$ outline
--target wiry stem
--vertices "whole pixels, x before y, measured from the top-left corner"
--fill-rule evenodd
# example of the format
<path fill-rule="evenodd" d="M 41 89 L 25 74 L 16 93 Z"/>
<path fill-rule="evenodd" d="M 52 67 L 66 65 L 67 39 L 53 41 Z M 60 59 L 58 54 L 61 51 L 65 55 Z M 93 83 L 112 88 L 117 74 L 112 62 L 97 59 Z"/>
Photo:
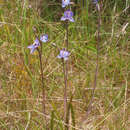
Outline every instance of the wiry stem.
<path fill-rule="evenodd" d="M 96 5 L 98 12 L 99 16 L 98 17 L 98 29 L 97 42 L 97 53 L 96 64 L 95 75 L 94 80 L 94 84 L 92 94 L 92 96 L 87 109 L 86 117 L 88 117 L 88 116 L 91 111 L 92 104 L 94 97 L 95 91 L 97 84 L 98 68 L 99 64 L 99 50 L 100 36 L 100 29 L 101 21 L 100 8 L 99 4 Z"/>
<path fill-rule="evenodd" d="M 67 108 L 67 75 L 66 70 L 65 66 L 66 68 L 64 61 L 64 59 L 62 59 L 63 66 L 64 80 L 64 85 L 65 83 L 64 90 L 64 122 L 66 120 Z"/>
<path fill-rule="evenodd" d="M 71 95 L 70 100 L 67 107 L 66 120 L 66 122 L 64 122 L 68 125 L 65 126 L 65 130 L 69 130 L 69 120 L 70 112 L 70 108 L 72 104 L 72 100 L 74 95 L 74 91 L 70 93 L 72 94 Z M 73 123 L 75 124 L 75 120 Z"/>
<path fill-rule="evenodd" d="M 66 123 L 67 115 L 67 85 L 68 71 L 68 61 L 64 62 L 64 59 L 62 59 L 63 65 L 64 81 L 65 86 L 64 91 L 64 120 Z M 66 47 L 66 52 L 68 49 L 68 22 L 67 20 L 65 24 L 66 24 L 65 28 L 66 26 L 66 37 L 65 41 Z"/>
<path fill-rule="evenodd" d="M 69 45 L 68 40 L 69 39 L 68 36 L 69 36 L 68 33 L 69 33 L 68 28 L 68 21 L 66 21 L 66 27 L 65 25 L 66 29 L 66 41 L 65 39 L 66 47 L 67 52 L 68 50 L 68 43 Z"/>
<path fill-rule="evenodd" d="M 38 50 L 38 54 L 39 54 L 39 61 L 40 61 L 40 71 L 41 71 L 41 83 L 42 83 L 42 107 L 43 107 L 43 114 L 46 114 L 46 107 L 45 107 L 45 103 L 46 103 L 45 84 L 44 84 L 43 65 L 42 65 L 42 43 L 40 42 L 40 45 L 41 47 L 39 51 L 39 48 L 36 49 Z M 47 120 L 45 115 L 46 129 L 48 129 Z M 40 41 L 40 40 L 39 40 Z"/>
<path fill-rule="evenodd" d="M 39 56 L 40 63 L 41 77 L 42 88 L 43 102 L 42 101 L 43 107 L 43 111 L 44 115 L 46 111 L 45 110 L 45 86 L 44 81 L 43 72 L 42 59 L 42 43 L 41 45 L 41 50 L 40 50 L 37 48 Z"/>

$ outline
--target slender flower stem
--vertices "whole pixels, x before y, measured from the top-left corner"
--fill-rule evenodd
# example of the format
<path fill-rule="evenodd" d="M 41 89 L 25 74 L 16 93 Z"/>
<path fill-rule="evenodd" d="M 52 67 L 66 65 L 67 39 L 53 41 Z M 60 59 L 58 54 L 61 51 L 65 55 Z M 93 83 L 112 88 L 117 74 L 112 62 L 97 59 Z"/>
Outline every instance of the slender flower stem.
<path fill-rule="evenodd" d="M 69 40 L 68 35 L 69 37 L 68 32 L 69 34 L 68 27 L 68 21 L 66 21 L 66 27 L 65 25 L 66 33 L 66 41 L 65 39 L 66 47 L 67 52 L 68 50 L 68 38 Z"/>
<path fill-rule="evenodd" d="M 41 50 L 40 50 L 37 48 L 39 56 L 40 64 L 41 77 L 42 87 L 43 91 L 42 89 L 43 100 L 42 105 L 43 103 L 43 111 L 44 115 L 46 111 L 45 110 L 45 86 L 44 81 L 43 72 L 42 59 L 42 43 L 41 45 Z"/>
<path fill-rule="evenodd" d="M 40 64 L 41 76 L 42 90 L 42 104 L 43 110 L 43 114 L 46 114 L 46 109 L 45 105 L 46 101 L 45 86 L 44 81 L 43 69 L 42 62 L 42 43 L 40 43 L 41 45 L 41 49 L 40 50 L 37 48 L 38 51 Z M 46 129 L 48 129 L 47 120 L 45 115 Z"/>
<path fill-rule="evenodd" d="M 97 84 L 98 71 L 99 61 L 99 49 L 100 37 L 100 33 L 101 19 L 100 8 L 99 4 L 96 5 L 98 12 L 98 28 L 97 41 L 97 52 L 96 65 L 95 73 L 94 84 L 93 91 L 92 92 L 92 96 L 90 101 L 88 107 L 86 115 L 87 118 L 88 116 L 91 111 L 92 104 L 94 97 L 95 91 Z"/>
<path fill-rule="evenodd" d="M 66 82 L 65 92 L 66 94 L 65 94 L 65 98 L 66 98 L 66 111 L 67 111 L 67 80 L 68 80 L 68 60 L 66 61 L 65 72 L 66 75 L 65 75 L 65 82 Z M 69 30 L 68 30 L 68 27 L 69 25 L 68 25 L 68 21 L 66 21 L 66 49 L 68 51 L 68 46 L 69 46 L 68 39 L 69 39 Z M 65 118 L 65 121 L 67 117 Z M 68 113 L 66 112 L 66 114 Z M 67 115 L 66 115 L 67 116 Z"/>
<path fill-rule="evenodd" d="M 70 100 L 67 107 L 66 120 L 66 122 L 64 122 L 68 125 L 65 126 L 65 130 L 69 130 L 69 122 L 70 110 L 71 104 L 72 106 L 72 101 L 74 94 L 75 91 L 72 91 L 71 93 Z M 75 122 L 73 122 L 74 124 L 75 124 Z M 74 126 L 75 126 L 75 125 L 74 125 Z"/>
<path fill-rule="evenodd" d="M 66 119 L 67 117 L 66 118 L 67 114 L 67 85 L 68 71 L 68 61 L 64 62 L 64 59 L 62 59 L 63 66 L 64 80 L 64 86 L 65 84 L 64 91 L 64 120 L 66 123 Z M 66 36 L 65 42 L 66 46 L 66 52 L 68 49 L 68 21 L 65 22 Z"/>
<path fill-rule="evenodd" d="M 42 58 L 42 47 L 43 49 L 42 42 L 41 43 L 40 39 L 38 39 L 40 43 L 40 48 L 41 49 L 37 48 L 39 56 L 40 66 L 41 76 L 42 90 L 42 97 L 43 95 L 42 99 L 43 98 L 42 102 L 43 108 L 43 113 L 46 114 L 45 102 L 46 100 L 45 89 L 44 78 L 43 71 Z M 37 36 L 37 38 L 38 38 L 38 37 Z M 46 119 L 45 118 L 45 120 L 46 120 Z"/>
<path fill-rule="evenodd" d="M 64 85 L 65 83 L 64 90 L 64 122 L 66 120 L 67 108 L 67 76 L 65 63 L 63 58 L 62 60 L 63 66 L 64 80 Z"/>

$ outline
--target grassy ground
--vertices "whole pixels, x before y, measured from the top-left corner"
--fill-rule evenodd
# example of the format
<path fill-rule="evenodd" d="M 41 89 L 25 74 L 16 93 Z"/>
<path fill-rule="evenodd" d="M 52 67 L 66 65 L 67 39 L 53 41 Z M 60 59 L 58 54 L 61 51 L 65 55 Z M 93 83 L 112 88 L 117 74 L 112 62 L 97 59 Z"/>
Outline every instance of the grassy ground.
<path fill-rule="evenodd" d="M 63 24 L 59 21 L 62 14 L 62 10 L 59 4 L 54 1 L 49 2 L 38 11 L 33 7 L 37 6 L 32 2 L 32 6 L 26 1 L 13 0 L 5 1 L 0 0 L 0 129 L 26 129 L 45 129 L 44 116 L 42 113 L 42 89 L 40 81 L 40 69 L 38 57 L 38 53 L 36 52 L 31 56 L 28 48 L 26 47 L 34 42 L 35 36 L 33 31 L 34 25 L 38 30 L 38 36 L 45 33 L 49 35 L 49 43 L 44 44 L 43 53 L 43 63 L 46 89 L 47 101 L 46 105 L 47 111 L 47 118 L 49 129 L 60 130 L 64 129 L 63 114 L 63 98 L 64 76 L 62 70 L 62 64 L 60 60 L 56 58 L 59 52 L 56 48 L 51 45 L 54 43 L 60 48 L 64 47 L 65 32 Z M 90 2 L 88 7 L 81 8 L 77 8 L 75 17 L 75 23 L 70 23 L 69 28 L 69 50 L 71 53 L 68 63 L 69 68 L 68 71 L 68 82 L 69 86 L 67 91 L 69 100 L 71 91 L 75 92 L 72 102 L 70 120 L 70 129 L 87 130 L 128 130 L 130 118 L 130 99 L 129 95 L 130 91 L 129 84 L 130 86 L 130 76 L 129 78 L 130 64 L 129 54 L 130 48 L 130 29 L 129 24 L 130 16 L 128 12 L 129 8 L 128 0 L 124 1 L 120 0 L 114 1 L 115 0 L 108 1 L 103 0 L 100 2 L 101 8 L 101 16 L 102 20 L 100 36 L 101 34 L 99 61 L 99 69 L 95 94 L 91 112 L 84 120 L 88 104 L 91 98 L 91 92 L 93 88 L 96 63 L 96 51 L 97 17 L 98 17 L 95 6 Z M 38 12 L 42 12 L 40 17 Z"/>

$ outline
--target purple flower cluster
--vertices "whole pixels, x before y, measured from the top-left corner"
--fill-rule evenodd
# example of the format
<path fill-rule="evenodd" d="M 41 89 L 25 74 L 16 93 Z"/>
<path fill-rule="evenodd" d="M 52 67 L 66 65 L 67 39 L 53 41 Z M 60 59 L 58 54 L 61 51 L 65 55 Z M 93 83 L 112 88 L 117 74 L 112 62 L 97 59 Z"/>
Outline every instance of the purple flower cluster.
<path fill-rule="evenodd" d="M 37 48 L 38 47 L 40 46 L 40 42 L 41 41 L 42 42 L 44 43 L 48 41 L 48 35 L 47 34 L 43 35 L 40 37 L 40 41 L 38 39 L 37 37 L 33 44 L 28 46 L 27 48 L 31 49 L 30 50 L 31 55 Z"/>
<path fill-rule="evenodd" d="M 73 12 L 72 11 L 68 9 L 68 10 L 65 11 L 63 16 L 61 17 L 61 21 L 67 21 L 67 20 L 71 22 L 74 22 L 73 16 Z M 65 50 L 65 49 L 61 50 L 60 49 L 60 54 L 56 57 L 60 59 L 68 60 L 68 58 L 70 54 L 70 52 L 66 51 Z M 70 1 L 71 0 L 62 0 L 62 7 L 64 8 L 69 5 L 71 4 Z"/>
<path fill-rule="evenodd" d="M 40 39 L 36 38 L 33 44 L 28 46 L 27 48 L 31 49 L 30 50 L 31 55 L 40 45 L 40 41 L 44 43 L 46 43 L 48 40 L 48 36 L 49 35 L 45 34 L 41 36 Z M 66 21 L 67 20 L 71 22 L 74 22 L 73 16 L 73 12 L 72 11 L 68 9 L 68 10 L 65 11 L 63 16 L 61 17 L 61 21 Z M 61 50 L 60 49 L 60 54 L 56 57 L 60 59 L 68 60 L 69 54 L 70 56 L 70 52 L 66 51 L 65 50 L 65 49 Z M 64 8 L 69 5 L 70 5 L 70 0 L 62 0 L 62 7 Z"/>
<path fill-rule="evenodd" d="M 71 22 L 74 22 L 73 16 L 73 12 L 71 10 L 67 10 L 63 13 L 65 14 L 61 17 L 61 21 L 66 21 L 67 20 Z M 63 8 L 69 5 L 70 5 L 70 0 L 62 0 L 62 6 Z"/>

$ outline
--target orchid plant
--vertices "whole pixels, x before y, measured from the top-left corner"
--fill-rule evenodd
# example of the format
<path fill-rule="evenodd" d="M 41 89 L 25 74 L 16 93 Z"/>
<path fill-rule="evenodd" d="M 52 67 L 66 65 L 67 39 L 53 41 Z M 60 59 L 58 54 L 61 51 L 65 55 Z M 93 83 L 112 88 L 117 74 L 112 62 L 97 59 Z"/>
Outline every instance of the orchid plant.
<path fill-rule="evenodd" d="M 43 35 L 42 36 L 41 34 L 40 39 L 37 37 L 32 45 L 28 45 L 30 46 L 26 47 L 30 49 L 30 54 L 33 54 L 35 50 L 37 50 L 39 55 L 40 67 L 41 75 L 40 73 L 41 79 L 42 88 L 42 92 L 43 100 L 42 98 L 43 111 L 44 115 L 46 113 L 45 108 L 45 97 L 46 99 L 45 92 L 45 88 L 44 79 L 43 72 L 42 57 L 42 43 L 46 43 L 48 40 L 48 35 L 46 34 Z M 46 118 L 45 119 L 46 121 Z"/>
<path fill-rule="evenodd" d="M 74 15 L 72 11 L 67 7 L 71 4 L 70 0 L 62 0 L 62 7 L 65 8 L 65 9 L 64 13 L 60 20 L 63 21 L 66 26 L 65 25 L 66 35 L 66 41 L 65 39 L 66 48 L 62 49 L 57 57 L 57 58 L 62 59 L 63 66 L 64 80 L 64 86 L 65 84 L 64 91 L 64 120 L 67 125 L 64 127 L 67 129 L 69 129 L 69 125 L 67 124 L 69 124 L 68 119 L 69 121 L 69 116 L 68 114 L 70 110 L 68 109 L 67 109 L 69 105 L 67 105 L 67 94 L 68 82 L 67 84 L 68 80 L 68 61 L 70 54 L 70 52 L 68 50 L 69 41 L 68 40 L 69 32 L 68 25 L 69 27 L 69 22 L 75 22 L 74 18 L 73 17 Z"/>

